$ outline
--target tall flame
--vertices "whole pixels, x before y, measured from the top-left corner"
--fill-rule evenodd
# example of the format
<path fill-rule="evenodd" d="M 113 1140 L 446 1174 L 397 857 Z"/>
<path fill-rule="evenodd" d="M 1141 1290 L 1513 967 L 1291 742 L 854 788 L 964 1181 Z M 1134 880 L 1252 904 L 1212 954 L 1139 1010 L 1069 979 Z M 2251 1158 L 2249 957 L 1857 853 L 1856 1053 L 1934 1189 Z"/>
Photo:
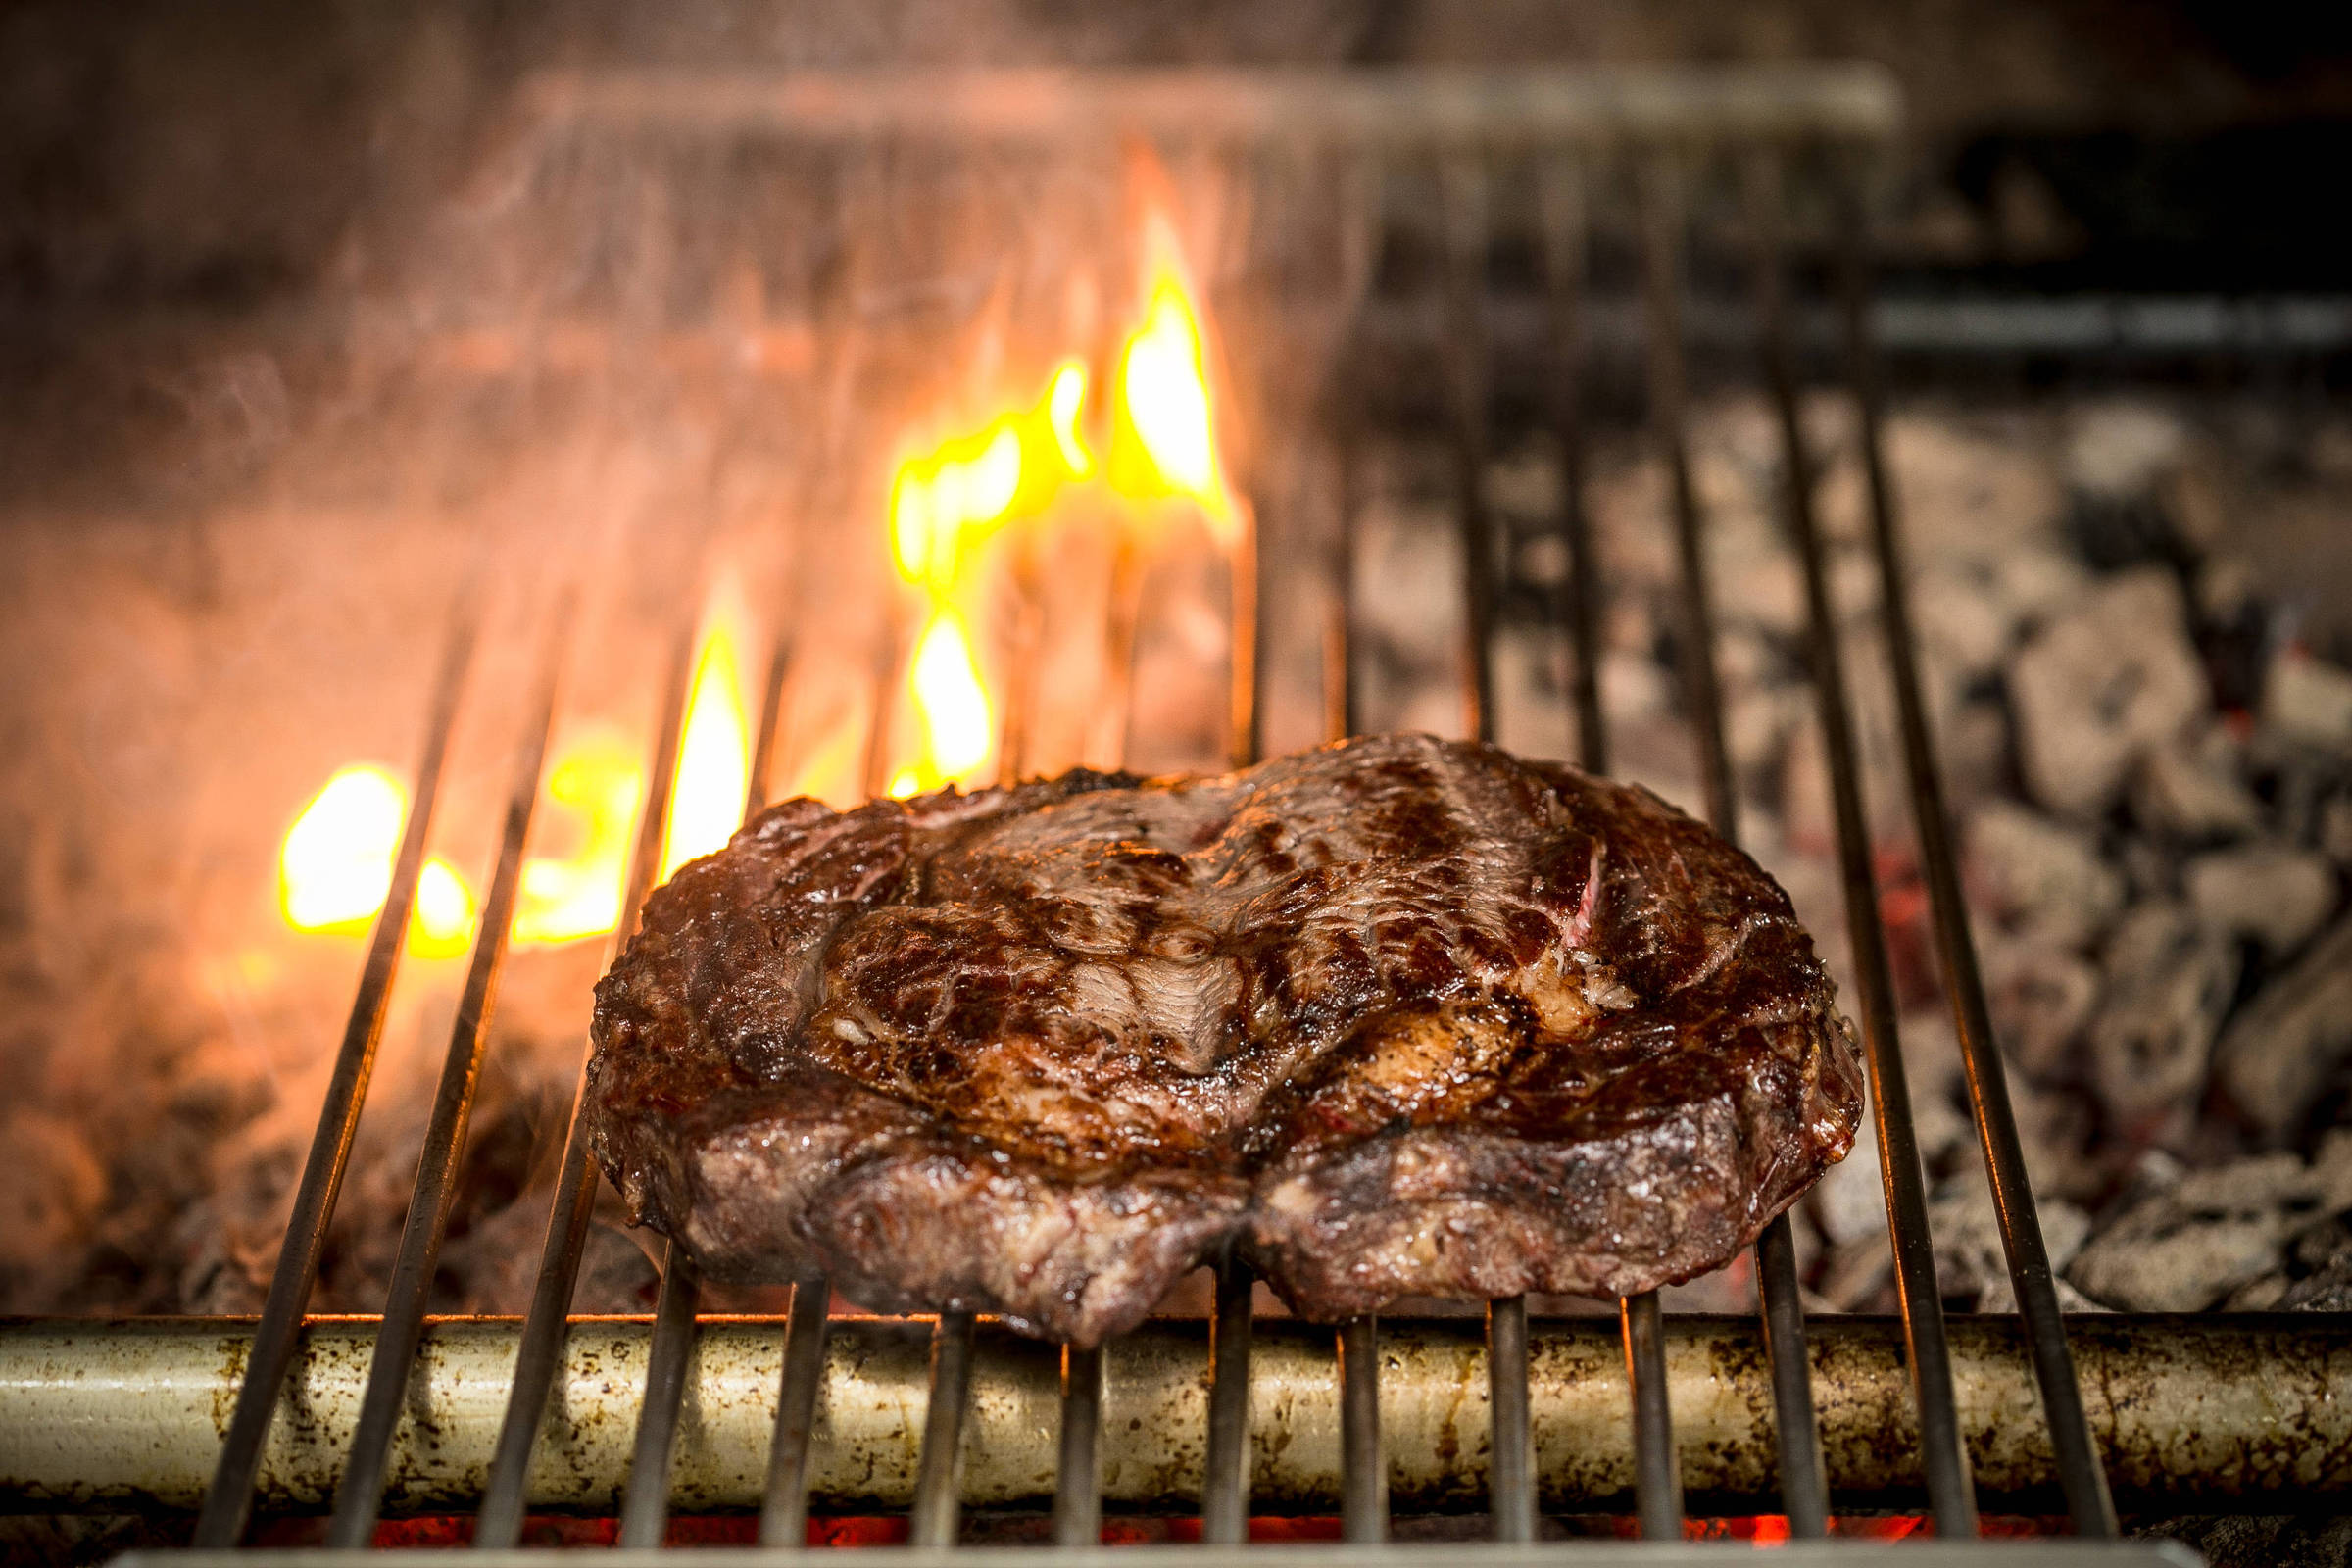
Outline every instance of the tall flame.
<path fill-rule="evenodd" d="M 1236 515 L 1217 442 L 1205 340 L 1172 229 L 1155 215 L 1148 226 L 1148 269 L 1143 317 L 1120 350 L 1108 475 L 1114 490 L 1133 499 L 1184 498 L 1197 504 L 1220 539 L 1229 541 Z"/>
<path fill-rule="evenodd" d="M 919 640 L 909 672 L 909 688 L 923 731 L 921 761 L 899 772 L 892 781 L 891 794 L 902 798 L 949 781 L 969 781 L 990 759 L 996 744 L 994 712 L 974 660 L 962 617 L 954 608 L 937 611 Z"/>
<path fill-rule="evenodd" d="M 750 775 L 750 746 L 734 633 L 726 615 L 711 619 L 699 651 L 664 830 L 661 876 L 665 881 L 685 862 L 721 849 L 741 823 Z"/>
<path fill-rule="evenodd" d="M 1091 474 L 1097 466 L 1080 428 L 1088 387 L 1084 366 L 1070 360 L 1057 367 L 1033 406 L 997 416 L 975 431 L 947 441 L 899 465 L 890 489 L 890 538 L 894 564 L 902 579 L 919 591 L 924 603 L 924 624 L 908 668 L 907 687 L 922 737 L 919 756 L 893 775 L 889 792 L 900 798 L 949 782 L 969 782 L 984 773 L 996 749 L 995 709 L 981 674 L 960 599 L 969 586 L 967 569 L 980 544 L 1012 519 L 1041 512 L 1062 488 Z"/>

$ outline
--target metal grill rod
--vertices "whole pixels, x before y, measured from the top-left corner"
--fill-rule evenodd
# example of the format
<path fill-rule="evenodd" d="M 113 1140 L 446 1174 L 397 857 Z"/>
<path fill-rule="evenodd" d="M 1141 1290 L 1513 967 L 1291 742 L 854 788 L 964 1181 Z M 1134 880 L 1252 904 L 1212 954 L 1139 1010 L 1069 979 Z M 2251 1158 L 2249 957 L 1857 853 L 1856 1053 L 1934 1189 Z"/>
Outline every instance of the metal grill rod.
<path fill-rule="evenodd" d="M 960 1504 L 963 1428 L 969 1400 L 975 1318 L 969 1311 L 950 1311 L 939 1314 L 932 1339 L 928 1396 L 920 1460 L 910 1519 L 909 1544 L 915 1547 L 948 1548 L 956 1544 Z"/>
<path fill-rule="evenodd" d="M 1438 169 L 1446 242 L 1446 374 L 1450 383 L 1451 444 L 1455 469 L 1464 600 L 1462 669 L 1464 727 L 1473 738 L 1490 744 L 1496 738 L 1492 664 L 1493 574 L 1495 568 L 1492 516 L 1486 492 L 1485 379 L 1488 372 L 1483 284 L 1487 237 L 1485 172 L 1473 155 L 1441 156 Z M 1492 1441 L 1496 1458 L 1490 1477 L 1491 1508 L 1498 1541 L 1533 1541 L 1536 1530 L 1531 1432 L 1528 1421 L 1526 1305 L 1523 1295 L 1490 1301 L 1488 1357 Z"/>
<path fill-rule="evenodd" d="M 1091 1548 L 1101 1544 L 1100 1435 L 1105 1359 L 1101 1347 L 1084 1350 L 1065 1345 L 1062 1350 L 1057 1476 L 1054 1514 L 1054 1534 L 1056 1544 L 1066 1547 Z"/>
<path fill-rule="evenodd" d="M 1249 1404 L 1253 1269 L 1229 1249 L 1218 1261 L 1211 1316 L 1210 1389 L 1201 1516 L 1203 1541 L 1210 1544 L 1241 1544 L 1247 1542 L 1250 1499 Z M 1258 523 L 1255 507 L 1246 509 L 1231 566 L 1233 589 L 1231 721 L 1229 739 L 1236 768 L 1257 762 L 1262 743 L 1261 672 L 1257 656 L 1263 609 L 1259 587 Z"/>
<path fill-rule="evenodd" d="M 1690 470 L 1685 431 L 1686 384 L 1683 346 L 1683 287 L 1677 248 L 1681 220 L 1677 171 L 1655 162 L 1641 172 L 1645 306 L 1651 330 L 1650 378 L 1654 419 L 1669 468 L 1683 599 L 1688 689 L 1709 823 L 1721 838 L 1736 845 L 1740 835 L 1737 788 L 1725 736 L 1722 697 L 1716 667 L 1710 578 L 1703 549 L 1702 521 Z M 1805 1328 L 1790 1222 L 1784 1212 L 1769 1223 L 1757 1243 L 1758 1288 L 1773 1377 L 1776 1436 L 1784 1503 L 1791 1534 L 1803 1540 L 1827 1535 L 1827 1493 L 1805 1345 Z M 1596 689 L 1592 724 L 1599 724 Z"/>
<path fill-rule="evenodd" d="M 1487 493 L 1484 380 L 1487 368 L 1483 300 L 1487 237 L 1485 172 L 1473 155 L 1453 154 L 1440 158 L 1439 182 L 1446 233 L 1445 279 L 1447 296 L 1446 370 L 1451 383 L 1452 454 L 1455 463 L 1464 603 L 1462 633 L 1463 716 L 1466 732 L 1490 744 L 1496 734 L 1491 659 L 1494 560 L 1492 512 Z"/>
<path fill-rule="evenodd" d="M 1486 1338 L 1489 1372 L 1488 1387 L 1492 1428 L 1489 1479 L 1490 1510 L 1495 1541 L 1505 1543 L 1533 1543 L 1537 1534 L 1537 1505 L 1531 1411 L 1532 1390 L 1529 1375 L 1529 1326 L 1526 1298 L 1522 1294 L 1488 1302 Z"/>
<path fill-rule="evenodd" d="M 1581 317 L 1589 240 L 1582 171 L 1565 157 L 1547 160 L 1540 172 L 1539 197 L 1544 219 L 1541 229 L 1553 360 L 1547 386 L 1560 473 L 1561 532 L 1568 558 L 1570 601 L 1566 616 L 1573 649 L 1571 687 L 1581 766 L 1598 776 L 1608 772 L 1605 722 L 1599 696 L 1599 623 L 1603 606 L 1599 566 L 1584 500 L 1585 458 L 1582 378 L 1585 356 Z"/>
<path fill-rule="evenodd" d="M 2271 1513 L 2345 1505 L 2352 1476 L 2352 1321 L 2339 1314 L 2098 1315 L 2072 1324 L 2085 1400 L 2121 1502 L 2136 1511 Z M 0 1380 L 12 1418 L 0 1426 L 0 1501 L 12 1510 L 104 1513 L 197 1506 L 210 1476 L 253 1320 L 186 1319 L 117 1323 L 58 1319 L 0 1323 Z M 1396 1506 L 1432 1515 L 1483 1507 L 1489 1458 L 1473 1414 L 1485 1395 L 1484 1325 L 1451 1318 L 1382 1320 L 1383 1414 Z M 833 1323 L 823 1416 L 807 1458 L 811 1493 L 830 1510 L 874 1515 L 907 1507 L 915 1469 L 907 1421 L 925 1397 L 928 1324 L 848 1317 Z M 1753 1316 L 1664 1317 L 1687 1487 L 1708 1511 L 1748 1514 L 1778 1510 L 1770 1386 Z M 385 1510 L 448 1515 L 479 1494 L 516 1352 L 515 1319 L 430 1319 L 411 1392 L 418 1419 L 398 1432 Z M 1101 1428 L 1105 1505 L 1170 1517 L 1197 1501 L 1204 1324 L 1161 1318 L 1116 1344 Z M 1923 1497 L 1903 1335 L 1896 1319 L 1838 1315 L 1810 1324 L 1831 1473 L 1845 1507 L 1918 1511 Z M 1534 1405 L 1546 1505 L 1571 1513 L 1622 1508 L 1632 1478 L 1621 1326 L 1596 1318 L 1557 1318 L 1533 1325 Z M 642 1318 L 573 1320 L 532 1505 L 609 1515 L 624 1489 L 651 1328 Z M 759 1510 L 772 1445 L 781 1319 L 704 1317 L 695 1370 L 700 1424 L 677 1453 L 678 1507 Z M 1292 1507 L 1336 1514 L 1344 1495 L 1329 1329 L 1270 1319 L 1255 1334 L 1257 1484 Z M 2020 1320 L 2004 1315 L 1955 1317 L 1950 1329 L 1967 1437 L 1987 1492 L 2019 1514 L 2063 1509 Z M 965 1506 L 1040 1510 L 1050 1503 L 1058 1363 L 1010 1331 L 984 1325 L 977 1343 Z M 284 1513 L 313 1507 L 333 1488 L 364 1390 L 375 1320 L 314 1318 L 305 1331 L 257 1488 L 258 1504 Z"/>
<path fill-rule="evenodd" d="M 1787 521 L 1796 543 L 1806 590 L 1817 711 L 1829 760 L 1838 848 L 1897 1285 L 1920 1416 L 1922 1455 L 1937 1530 L 1948 1537 L 1974 1534 L 1976 1511 L 1967 1451 L 1961 1441 L 1948 1344 L 1927 1218 L 1925 1191 L 1896 1022 L 1891 976 L 1874 877 L 1872 853 L 1834 604 L 1830 596 L 1813 501 L 1814 470 L 1805 443 L 1788 351 L 1775 215 L 1750 182 L 1750 215 L 1760 236 L 1755 281 L 1766 373 L 1782 433 Z"/>
<path fill-rule="evenodd" d="M 192 1537 L 196 1546 L 231 1547 L 243 1534 L 264 1446 L 316 1279 L 367 1093 L 407 932 L 455 719 L 478 634 L 480 572 L 478 562 L 459 593 L 432 689 L 411 808 L 319 1116 L 226 1435 Z"/>
<path fill-rule="evenodd" d="M 675 1440 L 693 1361 L 701 1280 L 690 1253 L 671 1239 L 665 1243 L 648 1369 L 646 1398 L 640 1414 L 618 1534 L 623 1546 L 661 1545 L 666 1529 Z M 781 700 L 790 660 L 789 634 L 776 635 L 762 691 L 757 734 L 748 768 L 743 817 L 746 821 L 766 802 L 770 755 L 781 726 Z"/>
<path fill-rule="evenodd" d="M 393 1435 L 403 1409 L 451 1207 L 496 1003 L 497 986 L 510 944 L 525 842 L 532 821 L 554 714 L 559 673 L 570 630 L 572 594 L 565 590 L 552 615 L 531 701 L 526 738 L 517 753 L 496 863 L 418 1160 L 413 1193 L 353 1442 L 337 1490 L 326 1538 L 330 1547 L 357 1548 L 368 1544 L 378 1513 Z"/>
<path fill-rule="evenodd" d="M 830 1284 L 822 1275 L 795 1282 L 786 1332 L 781 1389 L 763 1495 L 760 1537 L 762 1545 L 797 1547 L 806 1544 L 808 1492 L 808 1460 L 829 1327 Z"/>
<path fill-rule="evenodd" d="M 1250 1385 L 1252 1331 L 1251 1298 L 1255 1275 L 1248 1263 L 1228 1253 L 1218 1264 L 1209 1329 L 1211 1373 L 1206 1462 L 1201 1509 L 1203 1542 L 1213 1544 L 1237 1544 L 1247 1542 L 1250 1487 Z"/>
<path fill-rule="evenodd" d="M 1379 1336 L 1376 1318 L 1369 1314 L 1349 1319 L 1339 1331 L 1339 1364 L 1342 1392 L 1343 1537 L 1352 1543 L 1377 1544 L 1388 1538 L 1387 1463 L 1380 1423 L 1379 1383 Z"/>
<path fill-rule="evenodd" d="M 530 1461 L 563 1353 L 565 1325 L 592 1216 L 599 1179 L 590 1151 L 583 1107 L 586 1063 L 583 1059 L 567 1126 L 565 1146 L 531 1303 L 520 1339 L 510 1396 L 475 1529 L 474 1545 L 481 1550 L 512 1546 L 520 1537 Z M 631 858 L 618 923 L 605 953 L 608 966 L 634 933 L 643 904 L 660 872 L 662 836 L 672 791 L 694 664 L 699 595 L 686 595 L 677 606 L 647 781 L 647 797 Z"/>
<path fill-rule="evenodd" d="M 1975 951 L 1951 838 L 1938 762 L 1922 699 L 1904 552 L 1882 442 L 1879 386 L 1869 325 L 1867 231 L 1859 193 L 1848 180 L 1840 191 L 1843 222 L 1839 271 L 1850 382 L 1855 396 L 1891 672 L 1908 779 L 1943 979 L 1960 1043 L 2002 1240 L 2075 1531 L 2086 1537 L 2117 1535 L 2115 1510 L 2083 1406 Z"/>
<path fill-rule="evenodd" d="M 675 1441 L 694 1355 L 700 1283 L 691 1255 L 672 1239 L 665 1244 L 661 1268 L 661 1282 L 648 1355 L 645 1397 L 639 1412 L 618 1528 L 618 1545 L 646 1547 L 662 1545 L 666 1529 Z"/>

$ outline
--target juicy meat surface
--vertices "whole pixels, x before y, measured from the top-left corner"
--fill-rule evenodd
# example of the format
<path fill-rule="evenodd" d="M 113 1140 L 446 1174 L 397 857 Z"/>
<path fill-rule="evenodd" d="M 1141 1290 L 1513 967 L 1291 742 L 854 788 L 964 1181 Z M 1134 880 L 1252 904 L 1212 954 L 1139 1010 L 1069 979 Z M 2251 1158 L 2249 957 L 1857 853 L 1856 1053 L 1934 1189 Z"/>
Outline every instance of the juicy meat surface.
<path fill-rule="evenodd" d="M 1134 1325 L 1180 1276 L 1233 1240 L 1297 1312 L 1326 1320 L 1375 1309 L 1400 1295 L 1631 1294 L 1724 1264 L 1850 1147 L 1862 1100 L 1852 1034 L 1785 894 L 1751 859 L 1645 791 L 1480 746 L 1399 734 L 1342 743 L 1221 777 L 1152 781 L 1082 771 L 999 790 L 874 802 L 843 813 L 807 798 L 771 808 L 651 897 L 641 930 L 598 988 L 587 1092 L 595 1152 L 638 1218 L 681 1241 L 714 1279 L 777 1282 L 821 1269 L 853 1299 L 879 1311 L 994 1311 L 1032 1332 L 1087 1346 Z"/>

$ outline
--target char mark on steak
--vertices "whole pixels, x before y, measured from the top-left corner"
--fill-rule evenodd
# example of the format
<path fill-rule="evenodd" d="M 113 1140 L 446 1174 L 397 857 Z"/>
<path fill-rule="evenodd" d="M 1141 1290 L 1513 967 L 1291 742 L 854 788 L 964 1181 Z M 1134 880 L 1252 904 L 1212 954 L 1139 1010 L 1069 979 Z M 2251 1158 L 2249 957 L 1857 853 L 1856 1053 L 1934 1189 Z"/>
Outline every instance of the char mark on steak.
<path fill-rule="evenodd" d="M 878 1310 L 999 1312 L 1029 1331 L 1087 1347 L 1135 1324 L 1181 1275 L 1233 1240 L 1298 1312 L 1326 1320 L 1371 1310 L 1400 1295 L 1630 1294 L 1719 1267 L 1848 1149 L 1862 1104 L 1856 1054 L 1825 974 L 1783 891 L 1745 856 L 1645 791 L 1481 746 L 1401 734 L 1351 741 L 1214 778 L 1147 781 L 1083 771 L 1005 789 L 873 802 L 844 813 L 804 799 L 770 808 L 650 899 L 640 932 L 599 987 L 587 1094 L 596 1152 L 639 1218 L 683 1241 L 712 1278 L 773 1282 L 823 1269 L 851 1298 Z"/>

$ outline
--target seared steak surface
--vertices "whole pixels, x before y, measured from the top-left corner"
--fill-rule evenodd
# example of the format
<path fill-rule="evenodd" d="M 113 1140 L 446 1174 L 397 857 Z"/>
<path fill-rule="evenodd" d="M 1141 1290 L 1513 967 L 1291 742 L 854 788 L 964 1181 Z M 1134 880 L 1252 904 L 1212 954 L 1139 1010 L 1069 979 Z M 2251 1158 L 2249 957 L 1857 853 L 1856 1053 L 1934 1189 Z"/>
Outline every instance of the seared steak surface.
<path fill-rule="evenodd" d="M 1233 1238 L 1297 1311 L 1326 1319 L 1371 1310 L 1399 1295 L 1630 1294 L 1723 1264 L 1849 1148 L 1862 1102 L 1857 1057 L 1822 968 L 1785 895 L 1749 858 L 1646 792 L 1480 746 L 1395 735 L 1348 742 L 1216 778 L 1151 782 L 1082 771 L 1005 789 L 870 803 L 844 814 L 806 798 L 772 808 L 652 896 L 641 931 L 599 987 L 587 1093 L 596 1153 L 639 1218 L 682 1241 L 713 1278 L 760 1282 L 822 1268 L 854 1299 L 878 1310 L 982 1310 L 1083 1347 L 1133 1325 L 1180 1276 Z"/>

